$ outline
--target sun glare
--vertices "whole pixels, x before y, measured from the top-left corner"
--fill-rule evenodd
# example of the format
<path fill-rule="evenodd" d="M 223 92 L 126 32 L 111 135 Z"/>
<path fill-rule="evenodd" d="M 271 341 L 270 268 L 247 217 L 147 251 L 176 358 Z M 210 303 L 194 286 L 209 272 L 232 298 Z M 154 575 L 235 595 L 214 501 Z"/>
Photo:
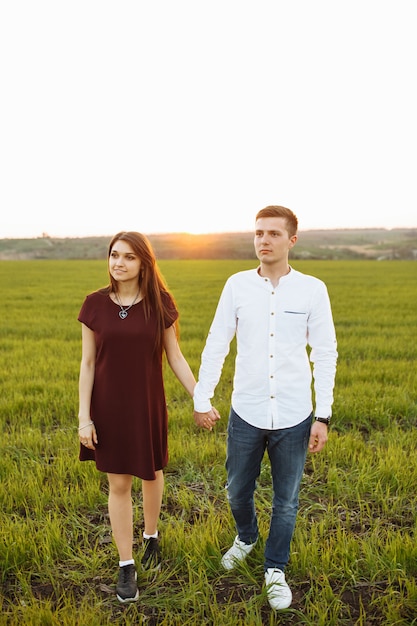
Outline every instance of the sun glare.
<path fill-rule="evenodd" d="M 187 230 L 187 234 L 194 235 L 200 235 L 208 233 L 201 227 L 196 227 L 194 228 L 188 228 Z"/>

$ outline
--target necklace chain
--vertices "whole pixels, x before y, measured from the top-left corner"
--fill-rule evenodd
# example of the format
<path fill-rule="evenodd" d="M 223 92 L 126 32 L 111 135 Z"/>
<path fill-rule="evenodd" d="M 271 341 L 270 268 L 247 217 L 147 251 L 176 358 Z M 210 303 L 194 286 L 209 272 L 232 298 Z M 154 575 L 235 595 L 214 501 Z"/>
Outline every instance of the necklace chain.
<path fill-rule="evenodd" d="M 121 310 L 118 312 L 119 316 L 122 320 L 126 318 L 128 314 L 129 309 L 133 306 L 137 299 L 139 295 L 140 291 L 140 288 L 134 298 L 134 299 L 130 305 L 126 307 L 123 306 L 120 301 L 118 295 L 118 294 L 115 290 L 115 296 L 118 304 Z"/>

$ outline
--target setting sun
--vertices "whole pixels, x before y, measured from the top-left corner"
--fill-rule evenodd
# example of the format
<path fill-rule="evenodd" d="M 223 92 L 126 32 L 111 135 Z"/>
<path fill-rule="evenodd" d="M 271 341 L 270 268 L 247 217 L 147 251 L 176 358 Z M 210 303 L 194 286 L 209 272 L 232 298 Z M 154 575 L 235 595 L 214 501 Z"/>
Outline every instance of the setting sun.
<path fill-rule="evenodd" d="M 187 229 L 186 234 L 193 235 L 199 235 L 204 234 L 209 231 L 204 231 L 204 227 L 200 226 L 196 226 L 196 227 L 190 229 L 190 228 Z"/>

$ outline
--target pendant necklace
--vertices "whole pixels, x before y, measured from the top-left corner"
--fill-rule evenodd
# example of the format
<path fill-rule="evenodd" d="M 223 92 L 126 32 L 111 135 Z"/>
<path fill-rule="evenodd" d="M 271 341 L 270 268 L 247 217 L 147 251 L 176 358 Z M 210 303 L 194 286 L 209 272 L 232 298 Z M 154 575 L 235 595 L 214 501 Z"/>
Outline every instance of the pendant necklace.
<path fill-rule="evenodd" d="M 134 304 L 139 295 L 140 291 L 140 289 L 139 289 L 133 301 L 129 306 L 125 307 L 121 304 L 118 296 L 117 292 L 114 292 L 118 304 L 121 310 L 120 310 L 118 314 L 121 319 L 123 320 L 128 316 L 128 312 L 129 310 Z"/>

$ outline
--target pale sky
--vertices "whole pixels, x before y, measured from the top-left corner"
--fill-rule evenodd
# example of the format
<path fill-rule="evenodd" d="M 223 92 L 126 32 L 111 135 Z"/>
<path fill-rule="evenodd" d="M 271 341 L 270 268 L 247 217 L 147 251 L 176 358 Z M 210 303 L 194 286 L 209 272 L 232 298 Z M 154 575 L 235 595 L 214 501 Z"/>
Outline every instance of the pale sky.
<path fill-rule="evenodd" d="M 282 1 L 174 0 L 11 0 L 0 4 L 0 238 L 13 237 L 111 235 L 120 230 L 137 230 L 145 233 L 245 231 L 253 229 L 255 212 L 269 204 L 281 204 L 295 210 L 301 229 L 373 227 L 417 227 L 417 117 L 415 0 L 288 0 Z"/>

